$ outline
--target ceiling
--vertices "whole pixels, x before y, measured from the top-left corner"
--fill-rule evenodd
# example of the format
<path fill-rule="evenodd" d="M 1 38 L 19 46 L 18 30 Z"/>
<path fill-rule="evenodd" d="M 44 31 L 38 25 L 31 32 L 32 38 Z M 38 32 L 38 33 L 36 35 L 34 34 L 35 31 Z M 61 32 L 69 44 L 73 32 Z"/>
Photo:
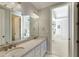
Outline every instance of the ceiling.
<path fill-rule="evenodd" d="M 29 2 L 31 3 L 27 2 L 25 3 L 23 2 L 21 3 L 23 6 L 29 6 L 27 7 L 28 9 L 30 5 L 31 8 L 32 4 L 37 10 L 42 9 L 55 4 L 59 2 Z M 14 8 L 15 6 L 17 9 L 21 7 L 19 6 L 20 4 L 19 2 L 17 3 L 12 2 L 14 3 L 8 3 L 10 2 L 2 3 L 1 1 L 0 5 L 5 5 L 6 6 L 7 4 L 9 8 Z M 16 7 L 16 3 L 17 5 L 18 3 L 18 7 Z M 24 8 L 25 8 L 26 7 L 24 7 Z"/>
<path fill-rule="evenodd" d="M 55 4 L 58 2 L 31 2 L 35 7 L 36 8 L 39 10 L 40 9 L 42 9 Z"/>

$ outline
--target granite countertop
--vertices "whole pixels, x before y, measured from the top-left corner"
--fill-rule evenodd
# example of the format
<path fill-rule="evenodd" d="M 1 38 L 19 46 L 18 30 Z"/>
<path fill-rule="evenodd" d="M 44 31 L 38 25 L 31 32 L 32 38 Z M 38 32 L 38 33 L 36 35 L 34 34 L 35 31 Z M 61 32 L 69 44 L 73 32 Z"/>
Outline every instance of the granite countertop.
<path fill-rule="evenodd" d="M 15 55 L 15 57 L 20 57 L 26 54 L 31 50 L 37 46 L 38 45 L 42 43 L 40 42 L 42 42 L 46 39 L 43 37 L 39 37 L 39 38 L 28 41 L 24 42 L 20 44 L 16 45 L 16 47 L 23 47 L 24 49 L 23 50 L 19 52 L 17 51 Z M 0 53 L 0 57 L 3 57 L 3 54 L 4 56 L 7 51 L 1 51 Z M 7 55 L 7 57 L 8 57 L 8 56 Z"/>
<path fill-rule="evenodd" d="M 24 49 L 20 55 L 18 56 L 24 56 L 22 55 L 26 54 L 34 48 L 40 44 L 42 43 L 40 42 L 42 42 L 46 39 L 44 38 L 37 38 L 39 39 L 35 39 L 28 42 L 17 45 L 17 47 L 24 47 Z"/>

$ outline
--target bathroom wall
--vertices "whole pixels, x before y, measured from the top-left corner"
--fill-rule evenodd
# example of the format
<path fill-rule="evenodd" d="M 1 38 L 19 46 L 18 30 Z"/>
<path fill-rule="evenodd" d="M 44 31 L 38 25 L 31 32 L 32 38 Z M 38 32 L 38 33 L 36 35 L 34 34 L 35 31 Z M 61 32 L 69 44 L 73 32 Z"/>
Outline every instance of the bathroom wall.
<path fill-rule="evenodd" d="M 50 27 L 51 17 L 50 8 L 45 8 L 39 11 L 39 18 L 40 16 L 39 21 L 39 36 L 44 36 L 48 38 L 48 53 L 51 53 L 51 45 L 50 41 L 51 43 L 50 36 L 51 36 L 50 33 Z"/>
<path fill-rule="evenodd" d="M 39 13 L 40 18 L 39 19 L 39 36 L 48 36 L 49 26 L 49 22 L 50 18 L 49 20 L 50 16 L 49 18 L 50 14 L 49 11 L 50 13 L 49 9 L 42 9 L 44 10 L 40 10 Z"/>

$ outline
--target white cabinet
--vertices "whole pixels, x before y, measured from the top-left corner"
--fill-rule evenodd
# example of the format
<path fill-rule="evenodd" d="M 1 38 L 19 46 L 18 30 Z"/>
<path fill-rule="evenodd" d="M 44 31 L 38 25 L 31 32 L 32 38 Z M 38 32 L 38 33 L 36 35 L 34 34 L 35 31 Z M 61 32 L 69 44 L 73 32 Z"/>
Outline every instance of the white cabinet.
<path fill-rule="evenodd" d="M 32 50 L 25 55 L 23 56 L 26 57 L 34 57 L 34 49 Z"/>
<path fill-rule="evenodd" d="M 47 49 L 46 45 L 46 41 L 44 41 L 41 45 L 41 56 L 45 56 L 43 55 L 45 54 Z"/>
<path fill-rule="evenodd" d="M 46 53 L 47 49 L 47 45 L 45 40 L 44 42 L 44 53 Z"/>
<path fill-rule="evenodd" d="M 46 40 L 40 43 L 40 44 L 35 47 L 24 56 L 25 57 L 43 57 L 47 50 Z"/>
<path fill-rule="evenodd" d="M 41 55 L 41 51 L 40 53 L 41 49 L 40 45 L 38 46 L 34 49 L 34 56 L 36 57 L 40 57 Z"/>

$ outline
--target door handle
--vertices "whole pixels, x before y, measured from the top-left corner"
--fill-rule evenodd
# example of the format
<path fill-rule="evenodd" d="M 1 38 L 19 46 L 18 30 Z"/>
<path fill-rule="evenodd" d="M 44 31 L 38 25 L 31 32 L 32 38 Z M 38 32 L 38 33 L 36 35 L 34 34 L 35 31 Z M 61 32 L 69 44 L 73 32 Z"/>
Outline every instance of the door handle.
<path fill-rule="evenodd" d="M 79 22 L 77 22 L 77 25 L 79 25 Z"/>
<path fill-rule="evenodd" d="M 77 40 L 77 43 L 79 43 L 79 40 Z"/>

